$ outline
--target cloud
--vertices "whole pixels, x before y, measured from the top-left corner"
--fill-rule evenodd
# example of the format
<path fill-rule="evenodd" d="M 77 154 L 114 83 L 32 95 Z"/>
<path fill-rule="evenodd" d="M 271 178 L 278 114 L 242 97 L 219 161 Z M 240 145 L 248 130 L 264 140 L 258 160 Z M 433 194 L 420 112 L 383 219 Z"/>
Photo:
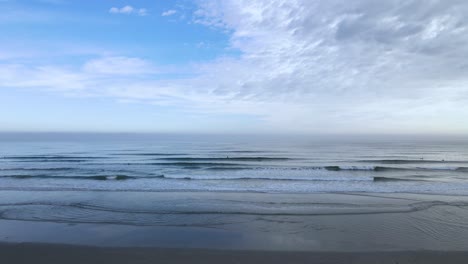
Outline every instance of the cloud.
<path fill-rule="evenodd" d="M 83 67 L 84 71 L 90 73 L 100 74 L 121 75 L 136 75 L 156 73 L 157 71 L 155 67 L 149 62 L 142 59 L 137 58 L 119 57 L 103 57 L 105 58 L 93 59 L 85 63 Z"/>
<path fill-rule="evenodd" d="M 165 16 L 171 16 L 177 13 L 177 11 L 175 10 L 169 10 L 165 11 L 160 15 Z"/>
<path fill-rule="evenodd" d="M 109 9 L 109 13 L 116 14 L 136 14 L 140 16 L 145 16 L 148 14 L 147 9 L 143 8 L 135 8 L 129 5 L 127 5 L 125 6 L 120 8 L 116 7 L 113 7 Z"/>
<path fill-rule="evenodd" d="M 133 12 L 134 10 L 135 9 L 131 6 L 125 6 L 121 8 L 114 7 L 110 8 L 109 12 L 112 13 L 117 14 L 121 13 L 122 14 L 129 14 Z"/>
<path fill-rule="evenodd" d="M 165 70 L 144 59 L 114 56 L 94 58 L 75 68 L 64 66 L 29 66 L 13 64 L 0 65 L 0 86 L 41 87 L 87 96 L 102 96 L 174 107 L 190 113 L 211 114 L 239 114 L 259 118 L 257 130 L 315 132 L 468 132 L 468 122 L 462 122 L 468 114 L 468 16 L 468 2 L 459 0 L 404 1 L 342 0 L 319 1 L 301 0 L 200 0 L 192 17 L 192 21 L 229 35 L 229 48 L 239 51 L 239 56 L 221 56 L 214 60 L 180 67 L 191 76 L 182 78 L 162 74 Z M 111 12 L 122 13 L 121 8 Z"/>
<path fill-rule="evenodd" d="M 138 11 L 138 15 L 141 16 L 146 16 L 148 13 L 147 9 L 143 8 L 140 8 Z"/>
<path fill-rule="evenodd" d="M 101 58 L 91 59 L 79 67 L 48 65 L 0 64 L 0 87 L 44 88 L 48 89 L 74 93 L 79 92 L 85 95 L 96 94 L 96 89 L 110 88 L 113 78 L 119 82 L 122 80 L 134 81 L 141 77 L 157 73 L 156 67 L 151 63 L 139 58 L 119 57 L 103 57 Z M 20 77 L 26 73 L 30 78 L 26 79 Z"/>
<path fill-rule="evenodd" d="M 431 117 L 443 130 L 442 120 L 449 110 L 458 108 L 466 113 L 467 108 L 454 101 L 468 93 L 468 65 L 463 58 L 468 54 L 468 20 L 464 14 L 468 11 L 468 3 L 461 1 L 402 1 L 390 0 L 377 2 L 368 0 L 349 1 L 335 0 L 325 2 L 300 0 L 288 1 L 199 1 L 200 7 L 194 14 L 194 22 L 219 29 L 230 34 L 231 47 L 242 51 L 242 56 L 238 59 L 220 62 L 213 68 L 214 94 L 229 96 L 234 100 L 265 102 L 282 102 L 288 105 L 282 113 L 288 113 L 290 120 L 302 120 L 289 125 L 297 128 L 300 123 L 309 128 L 325 127 L 336 128 L 352 119 L 367 129 L 372 123 L 387 124 L 406 124 L 409 120 L 411 129 L 421 126 Z M 284 125 L 289 118 L 280 118 L 278 113 L 270 113 L 271 122 L 281 120 Z M 301 111 L 288 111 L 300 105 Z M 440 109 L 438 114 L 429 109 Z M 354 129 L 351 124 L 347 124 L 347 129 Z M 431 106 L 425 107 L 429 101 Z"/>

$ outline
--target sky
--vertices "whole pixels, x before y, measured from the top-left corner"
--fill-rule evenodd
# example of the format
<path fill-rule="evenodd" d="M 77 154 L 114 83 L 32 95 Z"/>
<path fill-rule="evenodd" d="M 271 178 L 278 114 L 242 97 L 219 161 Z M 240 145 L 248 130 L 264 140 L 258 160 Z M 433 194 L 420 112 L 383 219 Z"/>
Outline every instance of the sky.
<path fill-rule="evenodd" d="M 0 131 L 25 131 L 211 133 L 321 133 L 468 134 L 468 2 L 464 0 L 226 0 L 99 0 L 0 0 Z"/>

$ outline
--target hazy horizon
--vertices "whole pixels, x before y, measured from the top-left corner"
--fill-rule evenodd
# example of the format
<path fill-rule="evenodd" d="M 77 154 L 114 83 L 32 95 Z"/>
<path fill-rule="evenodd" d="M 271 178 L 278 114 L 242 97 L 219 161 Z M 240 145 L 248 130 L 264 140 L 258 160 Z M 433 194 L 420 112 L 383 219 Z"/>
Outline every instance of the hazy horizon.
<path fill-rule="evenodd" d="M 468 133 L 468 66 L 466 59 L 468 52 L 468 3 L 456 0 L 444 1 L 374 1 L 364 0 L 352 1 L 260 0 L 250 1 L 190 0 L 156 1 L 143 0 L 84 2 L 61 0 L 2 0 L 0 6 L 3 14 L 0 19 L 0 132 L 47 132 L 196 133 L 219 134 L 397 134 L 463 135 Z"/>
<path fill-rule="evenodd" d="M 155 142 L 167 140 L 171 141 L 196 142 L 253 142 L 257 141 L 277 143 L 286 142 L 293 142 L 300 143 L 315 142 L 342 143 L 399 142 L 454 143 L 468 142 L 468 136 L 464 134 L 399 134 L 369 133 L 365 134 L 339 133 L 269 133 L 250 133 L 246 132 L 242 133 L 224 133 L 214 132 L 210 133 L 170 132 L 77 132 L 70 131 L 66 132 L 36 132 L 32 131 L 22 132 L 6 132 L 0 131 L 0 141 L 6 142 L 11 141 L 15 141 L 19 142 L 26 141 L 30 142 L 35 141 L 97 141 L 140 141 Z"/>

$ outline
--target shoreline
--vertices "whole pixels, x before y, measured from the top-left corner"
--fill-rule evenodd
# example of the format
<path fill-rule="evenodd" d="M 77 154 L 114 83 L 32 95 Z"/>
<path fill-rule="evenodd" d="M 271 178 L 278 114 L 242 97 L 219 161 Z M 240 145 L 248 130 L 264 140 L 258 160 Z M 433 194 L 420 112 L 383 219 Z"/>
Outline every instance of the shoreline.
<path fill-rule="evenodd" d="M 300 251 L 293 252 L 285 251 L 262 251 L 199 249 L 151 248 L 131 247 L 118 248 L 82 246 L 58 244 L 24 243 L 0 243 L 0 262 L 15 264 L 31 263 L 40 264 L 65 263 L 72 264 L 85 263 L 89 264 L 106 263 L 120 264 L 127 263 L 137 264 L 156 263 L 268 263 L 272 264 L 281 263 L 354 263 L 364 264 L 369 263 L 396 264 L 411 263 L 415 264 L 422 263 L 428 264 L 443 263 L 466 263 L 468 256 L 468 251 L 390 251 L 368 252 Z"/>
<path fill-rule="evenodd" d="M 468 197 L 409 194 L 356 193 L 338 194 L 280 194 L 194 193 L 94 193 L 32 192 L 0 192 L 3 201 L 0 224 L 0 263 L 156 263 L 313 263 L 466 263 L 468 259 L 467 237 Z"/>
<path fill-rule="evenodd" d="M 276 195 L 352 195 L 359 196 L 380 197 L 391 198 L 391 196 L 405 195 L 430 196 L 453 197 L 468 197 L 468 193 L 451 193 L 439 192 L 441 193 L 433 192 L 407 192 L 403 191 L 387 192 L 348 191 L 337 191 L 297 192 L 255 191 L 248 190 L 244 191 L 228 190 L 214 190 L 182 189 L 155 190 L 137 189 L 98 189 L 76 188 L 52 188 L 48 187 L 26 188 L 4 188 L 0 187 L 0 192 L 77 192 L 115 193 L 156 193 L 191 194 L 189 193 L 200 194 L 253 194 Z"/>
<path fill-rule="evenodd" d="M 468 197 L 410 194 L 368 194 L 358 193 L 336 194 L 282 194 L 192 193 L 72 193 L 52 192 L 48 193 L 34 192 L 0 192 L 0 196 L 5 202 L 0 217 L 0 243 L 37 243 L 68 244 L 88 246 L 174 248 L 192 249 L 196 248 L 283 251 L 339 251 L 356 252 L 440 250 L 445 251 L 468 251 L 466 244 L 468 229 L 465 220 L 468 216 Z"/>

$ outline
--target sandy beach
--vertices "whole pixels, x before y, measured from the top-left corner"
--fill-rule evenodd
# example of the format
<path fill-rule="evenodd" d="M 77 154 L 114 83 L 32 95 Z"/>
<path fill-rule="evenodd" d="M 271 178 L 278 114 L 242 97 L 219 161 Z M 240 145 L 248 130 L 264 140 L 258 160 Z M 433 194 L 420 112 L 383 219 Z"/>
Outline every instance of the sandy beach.
<path fill-rule="evenodd" d="M 176 249 L 146 248 L 106 248 L 79 246 L 73 246 L 45 244 L 0 244 L 0 262 L 5 263 L 19 264 L 28 263 L 45 264 L 58 263 L 81 264 L 107 263 L 122 264 L 130 263 L 134 264 L 165 263 L 283 263 L 320 263 L 324 264 L 333 263 L 363 264 L 372 263 L 393 264 L 397 263 L 402 264 L 409 263 L 413 264 L 458 263 L 466 263 L 468 256 L 468 252 L 443 252 L 431 251 L 397 252 L 291 252 L 265 251 L 248 251 Z"/>
<path fill-rule="evenodd" d="M 213 263 L 416 263 L 466 263 L 468 256 L 466 241 L 468 234 L 464 221 L 467 213 L 465 196 L 420 195 L 414 194 L 300 194 L 176 193 L 120 193 L 26 192 L 10 192 L 2 191 L 0 195 L 14 205 L 4 210 L 0 222 L 0 263 Z M 213 197 L 225 200 L 236 199 L 245 205 L 264 200 L 271 202 L 279 201 L 299 204 L 312 200 L 314 206 L 294 211 L 290 205 L 287 209 L 274 207 L 276 214 L 268 211 L 249 211 L 230 213 L 234 208 L 226 208 L 222 215 L 211 212 L 193 213 L 206 206 L 207 201 L 213 209 Z M 171 205 L 187 199 L 197 200 L 196 207 L 192 207 L 190 213 L 168 213 L 157 207 L 142 209 L 135 206 L 131 207 L 124 203 L 143 199 Z M 80 204 L 82 208 L 68 211 L 53 203 L 57 196 L 74 199 L 72 205 Z M 89 199 L 97 194 L 101 206 L 99 210 L 89 211 L 79 199 Z M 120 218 L 118 224 L 109 221 L 119 211 L 117 205 L 132 210 L 132 218 Z M 28 203 L 24 195 L 43 201 L 38 204 Z M 166 222 L 149 222 L 155 219 L 166 219 Z M 106 202 L 114 207 L 103 209 Z"/>

